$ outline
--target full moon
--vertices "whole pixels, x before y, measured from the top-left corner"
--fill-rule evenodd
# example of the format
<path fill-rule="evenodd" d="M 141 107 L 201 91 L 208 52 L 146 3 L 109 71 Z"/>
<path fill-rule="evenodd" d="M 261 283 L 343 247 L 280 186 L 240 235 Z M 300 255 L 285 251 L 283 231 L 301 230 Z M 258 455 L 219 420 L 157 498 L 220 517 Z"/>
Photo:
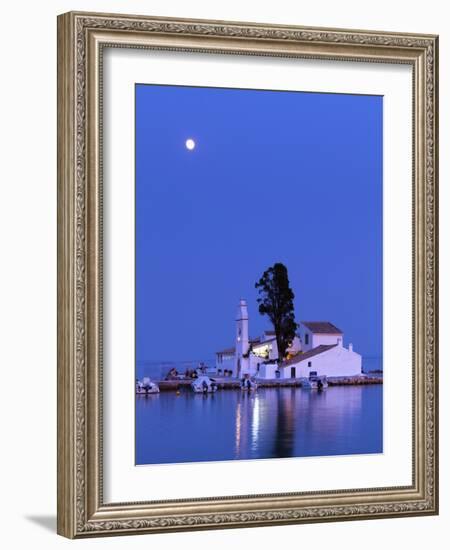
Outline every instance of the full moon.
<path fill-rule="evenodd" d="M 189 150 L 193 150 L 195 147 L 195 141 L 192 139 L 187 139 L 185 143 L 186 148 Z"/>

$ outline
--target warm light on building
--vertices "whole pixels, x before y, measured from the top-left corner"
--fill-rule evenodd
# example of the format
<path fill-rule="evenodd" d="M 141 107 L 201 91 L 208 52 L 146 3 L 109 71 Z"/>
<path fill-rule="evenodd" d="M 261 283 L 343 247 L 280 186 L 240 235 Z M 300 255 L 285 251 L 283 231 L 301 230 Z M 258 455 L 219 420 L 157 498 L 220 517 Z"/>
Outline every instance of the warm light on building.
<path fill-rule="evenodd" d="M 266 345 L 262 346 L 252 348 L 252 353 L 256 356 L 262 358 L 268 358 L 270 353 L 271 350 L 272 352 L 272 346 L 270 345 Z"/>

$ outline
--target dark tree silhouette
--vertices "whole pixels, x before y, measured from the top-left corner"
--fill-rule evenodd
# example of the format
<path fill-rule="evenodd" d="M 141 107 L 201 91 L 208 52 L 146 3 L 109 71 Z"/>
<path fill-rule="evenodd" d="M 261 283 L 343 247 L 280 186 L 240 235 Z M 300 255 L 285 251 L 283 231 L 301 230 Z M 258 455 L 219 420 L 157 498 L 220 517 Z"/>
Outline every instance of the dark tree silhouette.
<path fill-rule="evenodd" d="M 274 328 L 277 342 L 278 352 L 278 363 L 281 363 L 286 356 L 286 352 L 295 337 L 295 332 L 298 326 L 295 320 L 293 299 L 294 301 L 294 294 L 289 285 L 287 268 L 281 263 L 276 263 L 265 271 L 260 279 L 255 285 L 258 290 L 260 296 L 257 300 L 259 304 L 259 310 L 260 314 L 268 316 Z"/>

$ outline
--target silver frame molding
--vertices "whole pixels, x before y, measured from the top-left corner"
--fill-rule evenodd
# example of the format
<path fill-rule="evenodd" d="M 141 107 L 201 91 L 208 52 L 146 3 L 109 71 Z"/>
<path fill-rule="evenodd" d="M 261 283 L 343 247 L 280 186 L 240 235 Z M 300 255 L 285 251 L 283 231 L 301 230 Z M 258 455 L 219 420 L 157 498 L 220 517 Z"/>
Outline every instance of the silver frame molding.
<path fill-rule="evenodd" d="M 93 536 L 223 528 L 438 514 L 438 214 L 437 162 L 438 148 L 438 36 L 215 21 L 71 12 L 58 16 L 58 523 L 58 533 L 70 538 Z M 106 504 L 103 500 L 102 451 L 102 73 L 102 52 L 104 47 L 126 47 L 245 55 L 307 58 L 409 64 L 413 69 L 413 175 L 412 190 L 413 212 L 413 409 L 413 482 L 411 486 L 304 493 L 267 494 L 199 499 Z"/>

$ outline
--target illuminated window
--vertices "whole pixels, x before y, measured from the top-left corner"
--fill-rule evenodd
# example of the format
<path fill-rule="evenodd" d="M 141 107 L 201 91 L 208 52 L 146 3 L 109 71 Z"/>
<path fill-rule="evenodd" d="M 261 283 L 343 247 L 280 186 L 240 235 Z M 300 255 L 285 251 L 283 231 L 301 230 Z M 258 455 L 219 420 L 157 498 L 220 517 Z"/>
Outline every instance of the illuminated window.
<path fill-rule="evenodd" d="M 264 358 L 268 358 L 269 356 L 269 350 L 270 350 L 269 346 L 263 346 L 253 349 L 253 354 L 258 357 Z"/>

